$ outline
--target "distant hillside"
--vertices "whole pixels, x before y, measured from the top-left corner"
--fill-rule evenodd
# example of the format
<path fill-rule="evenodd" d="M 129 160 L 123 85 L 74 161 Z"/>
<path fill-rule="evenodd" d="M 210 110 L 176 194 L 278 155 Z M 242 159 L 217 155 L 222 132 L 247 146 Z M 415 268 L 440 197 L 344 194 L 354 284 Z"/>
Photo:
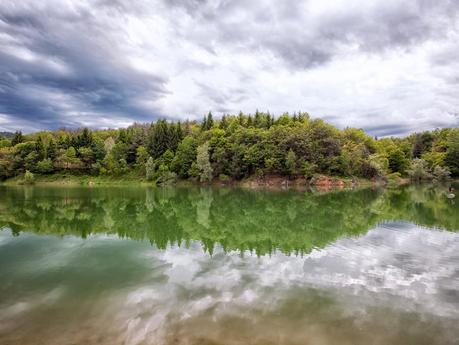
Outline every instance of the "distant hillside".
<path fill-rule="evenodd" d="M 8 139 L 12 139 L 14 135 L 14 133 L 12 132 L 0 132 L 0 137 L 4 137 Z"/>

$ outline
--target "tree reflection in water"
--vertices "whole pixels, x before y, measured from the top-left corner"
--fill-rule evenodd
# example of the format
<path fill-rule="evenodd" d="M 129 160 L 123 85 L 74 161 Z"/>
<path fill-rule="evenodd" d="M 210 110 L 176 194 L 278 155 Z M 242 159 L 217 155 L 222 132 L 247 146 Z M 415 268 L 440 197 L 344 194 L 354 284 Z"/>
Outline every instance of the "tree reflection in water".
<path fill-rule="evenodd" d="M 356 236 L 364 234 L 375 225 L 392 220 L 408 221 L 419 225 L 455 231 L 459 229 L 459 206 L 445 197 L 445 189 L 432 186 L 407 186 L 394 189 L 365 189 L 329 192 L 324 194 L 292 191 L 275 192 L 234 189 L 188 188 L 50 188 L 32 187 L 0 187 L 0 227 L 11 229 L 16 235 L 24 231 L 42 234 L 86 236 L 94 234 L 115 234 L 123 238 L 146 240 L 159 249 L 175 244 L 186 246 L 190 240 L 200 240 L 205 251 L 211 254 L 218 243 L 225 251 L 253 252 L 259 255 L 270 254 L 277 250 L 287 254 L 299 255 L 311 252 L 312 248 L 321 248 L 343 236 Z"/>

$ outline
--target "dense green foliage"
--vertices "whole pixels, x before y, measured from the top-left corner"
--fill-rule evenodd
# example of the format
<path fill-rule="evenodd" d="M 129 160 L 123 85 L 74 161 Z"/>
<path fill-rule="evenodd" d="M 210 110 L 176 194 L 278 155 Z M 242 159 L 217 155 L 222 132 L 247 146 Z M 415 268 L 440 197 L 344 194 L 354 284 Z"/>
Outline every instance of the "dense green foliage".
<path fill-rule="evenodd" d="M 177 177 L 184 179 L 190 178 L 206 182 L 216 178 L 223 180 L 245 178 L 251 176 L 282 175 L 292 177 L 301 176 L 312 177 L 315 173 L 347 177 L 354 176 L 366 178 L 374 178 L 396 173 L 416 179 L 435 178 L 436 174 L 444 178 L 450 175 L 459 176 L 459 129 L 438 129 L 431 132 L 417 133 L 404 138 L 372 138 L 359 129 L 349 128 L 339 130 L 319 119 L 311 119 L 307 113 L 285 114 L 276 119 L 268 113 L 257 112 L 253 115 L 224 116 L 216 121 L 210 112 L 202 122 L 173 123 L 161 120 L 151 124 L 135 124 L 126 129 L 92 131 L 86 128 L 73 131 L 64 130 L 40 132 L 27 135 L 17 132 L 9 139 L 0 138 L 0 180 L 23 174 L 27 171 L 38 174 L 51 174 L 55 172 L 67 172 L 75 174 L 120 176 L 128 172 L 135 172 L 140 178 L 163 183 L 174 181 Z"/>
<path fill-rule="evenodd" d="M 216 244 L 222 245 L 225 250 L 252 251 L 260 255 L 273 252 L 278 249 L 286 253 L 308 253 L 314 248 L 321 248 L 344 236 L 359 236 L 378 224 L 392 220 L 403 220 L 426 226 L 457 231 L 459 227 L 459 204 L 445 198 L 445 188 L 411 185 L 393 189 L 362 189 L 321 194 L 315 193 L 254 191 L 242 189 L 210 188 L 78 188 L 4 187 L 0 187 L 0 227 L 10 228 L 17 234 L 22 231 L 32 231 L 43 234 L 74 235 L 85 237 L 95 233 L 112 234 L 139 240 L 148 240 L 160 249 L 172 244 L 185 244 L 191 240 L 199 240 L 204 244 L 205 250 L 211 253 Z"/>

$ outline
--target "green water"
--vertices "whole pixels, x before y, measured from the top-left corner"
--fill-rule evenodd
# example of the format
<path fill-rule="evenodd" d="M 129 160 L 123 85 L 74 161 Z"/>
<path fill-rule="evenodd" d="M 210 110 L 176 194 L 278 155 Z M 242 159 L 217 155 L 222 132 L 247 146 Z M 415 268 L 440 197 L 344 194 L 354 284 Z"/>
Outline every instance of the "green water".
<path fill-rule="evenodd" d="M 459 344 L 459 202 L 447 199 L 444 186 L 408 186 L 392 190 L 372 189 L 333 192 L 325 194 L 290 191 L 279 192 L 200 188 L 78 188 L 0 187 L 0 344 L 127 344 Z"/>

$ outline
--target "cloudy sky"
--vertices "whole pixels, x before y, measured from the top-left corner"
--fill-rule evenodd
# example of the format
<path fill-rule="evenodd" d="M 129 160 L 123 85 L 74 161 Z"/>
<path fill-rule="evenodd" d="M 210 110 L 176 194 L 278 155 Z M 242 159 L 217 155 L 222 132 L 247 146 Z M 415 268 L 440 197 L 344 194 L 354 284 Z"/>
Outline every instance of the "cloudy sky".
<path fill-rule="evenodd" d="M 362 127 L 374 135 L 402 135 L 412 131 L 459 125 L 459 0 L 335 0 L 331 1 L 295 0 L 58 0 L 1 0 L 0 8 L 0 130 L 22 129 L 27 132 L 39 129 L 87 126 L 95 128 L 127 126 L 135 121 L 148 122 L 159 118 L 180 119 L 199 119 L 210 110 L 217 114 L 267 110 L 275 114 L 300 110 L 307 111 L 314 117 L 321 117 L 340 127 L 351 126 Z"/>

